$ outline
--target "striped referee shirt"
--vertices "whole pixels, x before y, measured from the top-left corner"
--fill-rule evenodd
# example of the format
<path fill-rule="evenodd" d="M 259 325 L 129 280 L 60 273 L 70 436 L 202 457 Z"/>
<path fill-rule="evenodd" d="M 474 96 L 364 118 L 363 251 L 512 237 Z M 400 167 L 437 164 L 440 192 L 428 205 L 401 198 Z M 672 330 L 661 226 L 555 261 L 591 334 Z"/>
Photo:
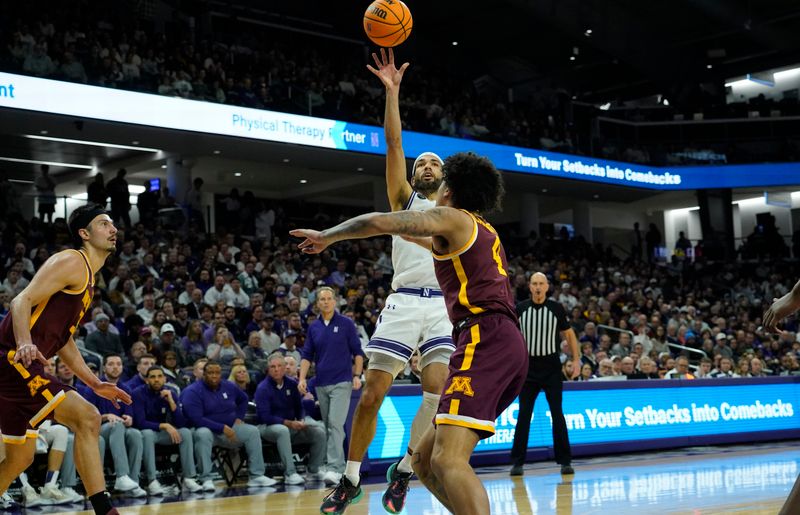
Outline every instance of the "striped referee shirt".
<path fill-rule="evenodd" d="M 562 340 L 560 332 L 570 328 L 565 309 L 556 301 L 547 298 L 543 304 L 536 304 L 530 299 L 517 304 L 516 308 L 520 323 L 520 327 L 528 347 L 529 355 L 533 357 L 545 356 L 560 352 L 560 344 Z"/>

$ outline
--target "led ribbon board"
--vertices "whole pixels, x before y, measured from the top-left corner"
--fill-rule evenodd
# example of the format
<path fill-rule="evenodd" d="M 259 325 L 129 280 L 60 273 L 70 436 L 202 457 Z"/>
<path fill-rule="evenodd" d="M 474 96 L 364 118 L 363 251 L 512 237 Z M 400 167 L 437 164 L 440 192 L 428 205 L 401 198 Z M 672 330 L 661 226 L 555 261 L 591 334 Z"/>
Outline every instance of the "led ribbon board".
<path fill-rule="evenodd" d="M 386 154 L 382 128 L 326 119 L 149 94 L 51 80 L 5 73 L 0 73 L 0 107 L 26 110 L 162 128 L 376 154 Z M 402 136 L 406 155 L 413 157 L 424 151 L 434 151 L 443 157 L 462 151 L 470 151 L 489 157 L 501 170 L 623 186 L 659 190 L 690 190 L 708 188 L 728 188 L 800 185 L 800 163 L 660 168 L 456 138 L 405 131 Z"/>

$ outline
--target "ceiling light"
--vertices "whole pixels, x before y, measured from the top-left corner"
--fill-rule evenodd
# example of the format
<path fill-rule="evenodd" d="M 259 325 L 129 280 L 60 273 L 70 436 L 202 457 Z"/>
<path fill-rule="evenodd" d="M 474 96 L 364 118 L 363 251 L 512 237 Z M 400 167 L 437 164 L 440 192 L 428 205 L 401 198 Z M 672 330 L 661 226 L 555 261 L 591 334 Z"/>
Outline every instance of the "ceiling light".
<path fill-rule="evenodd" d="M 133 145 L 138 145 L 141 143 L 137 140 L 135 140 L 130 143 Z"/>
<path fill-rule="evenodd" d="M 712 69 L 713 67 L 713 65 L 711 64 L 707 64 L 706 68 L 708 69 Z"/>
<path fill-rule="evenodd" d="M 34 181 L 18 179 L 8 179 L 9 182 L 23 184 L 34 184 Z"/>
<path fill-rule="evenodd" d="M 285 164 L 286 163 L 290 162 L 290 159 L 289 158 L 285 158 L 282 160 Z"/>
<path fill-rule="evenodd" d="M 599 194 L 594 194 L 593 197 L 595 199 L 599 199 Z"/>
<path fill-rule="evenodd" d="M 593 30 L 589 28 L 590 29 L 586 29 L 584 33 L 587 37 L 592 35 L 593 31 Z"/>
<path fill-rule="evenodd" d="M 609 102 L 599 106 L 599 109 L 602 110 L 606 111 L 610 109 L 611 105 L 611 103 Z"/>
<path fill-rule="evenodd" d="M 48 134 L 48 131 L 46 130 L 42 130 L 41 129 L 40 134 L 44 135 Z"/>
<path fill-rule="evenodd" d="M 22 136 L 31 140 L 32 139 L 77 144 L 84 145 L 133 150 L 148 152 L 159 152 L 159 149 L 135 146 L 122 145 L 103 142 L 69 139 L 64 138 L 48 137 L 27 134 Z M 42 134 L 46 134 L 45 130 Z"/>
<path fill-rule="evenodd" d="M 543 188 L 541 191 L 543 192 L 541 193 L 547 193 L 548 191 L 548 189 L 547 188 Z"/>
<path fill-rule="evenodd" d="M 365 170 L 364 169 L 363 167 L 359 167 L 358 166 L 357 171 L 361 172 Z"/>
<path fill-rule="evenodd" d="M 90 165 L 87 165 L 68 163 L 27 159 L 6 157 L 0 157 L 0 161 L 34 164 L 54 166 L 58 167 L 75 168 L 90 170 L 94 169 L 94 166 Z"/>
<path fill-rule="evenodd" d="M 165 169 L 168 167 L 166 166 L 168 165 L 165 164 L 161 165 L 162 170 L 163 169 Z"/>
<path fill-rule="evenodd" d="M 213 154 L 218 155 L 222 152 L 219 150 L 215 150 L 214 149 Z"/>
<path fill-rule="evenodd" d="M 457 41 L 453 41 L 452 44 L 452 46 L 457 46 L 458 44 L 458 42 Z"/>
<path fill-rule="evenodd" d="M 308 181 L 305 179 L 300 179 L 299 183 L 300 182 L 302 184 L 306 184 Z"/>
<path fill-rule="evenodd" d="M 574 56 L 570 56 L 570 61 L 573 61 L 577 58 Z"/>
<path fill-rule="evenodd" d="M 233 174 L 237 177 L 241 177 L 242 176 L 242 172 L 236 172 Z"/>

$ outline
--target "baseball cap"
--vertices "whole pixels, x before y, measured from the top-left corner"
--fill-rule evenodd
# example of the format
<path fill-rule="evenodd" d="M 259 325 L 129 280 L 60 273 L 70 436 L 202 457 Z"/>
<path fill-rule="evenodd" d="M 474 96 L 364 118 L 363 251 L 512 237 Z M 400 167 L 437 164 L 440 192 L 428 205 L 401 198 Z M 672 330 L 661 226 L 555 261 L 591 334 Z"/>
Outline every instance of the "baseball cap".
<path fill-rule="evenodd" d="M 725 333 L 721 332 L 715 336 L 715 339 L 718 341 L 727 339 L 727 335 Z"/>
<path fill-rule="evenodd" d="M 104 313 L 97 313 L 99 314 L 95 315 L 94 320 L 95 323 L 104 320 L 108 321 L 111 319 Z"/>
<path fill-rule="evenodd" d="M 292 336 L 297 336 L 299 333 L 297 331 L 293 330 L 290 329 L 285 332 L 284 337 L 285 338 Z"/>
<path fill-rule="evenodd" d="M 162 325 L 160 332 L 163 336 L 166 332 L 175 332 L 174 326 L 170 323 L 166 323 Z"/>

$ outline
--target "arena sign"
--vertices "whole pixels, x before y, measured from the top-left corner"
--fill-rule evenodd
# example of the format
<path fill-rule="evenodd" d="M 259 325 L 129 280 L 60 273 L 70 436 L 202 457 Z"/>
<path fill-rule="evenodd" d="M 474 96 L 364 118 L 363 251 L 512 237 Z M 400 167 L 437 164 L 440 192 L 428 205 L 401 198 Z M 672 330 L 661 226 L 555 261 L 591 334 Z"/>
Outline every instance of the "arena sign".
<path fill-rule="evenodd" d="M 270 141 L 375 154 L 385 154 L 385 145 L 382 128 L 319 118 L 99 87 L 4 73 L 0 73 L 0 107 L 96 119 L 107 121 Z M 403 135 L 404 148 L 409 157 L 431 149 L 444 157 L 457 152 L 470 151 L 489 157 L 501 170 L 615 185 L 658 190 L 690 190 L 707 188 L 784 186 L 800 184 L 800 163 L 789 163 L 734 166 L 705 166 L 661 168 L 455 138 L 406 131 Z"/>
<path fill-rule="evenodd" d="M 565 383 L 563 407 L 571 444 L 578 455 L 580 446 L 600 446 L 613 451 L 629 451 L 657 447 L 676 447 L 707 443 L 730 443 L 740 441 L 768 440 L 779 432 L 793 431 L 796 436 L 800 435 L 800 377 L 765 379 L 737 379 L 638 381 L 604 381 L 581 383 Z M 402 456 L 414 416 L 422 398 L 417 387 L 393 387 L 380 409 L 376 435 L 368 451 L 371 460 L 390 459 Z M 519 406 L 516 400 L 496 419 L 494 435 L 479 442 L 476 452 L 511 451 Z M 553 447 L 549 406 L 542 392 L 536 401 L 527 448 Z M 406 388 L 416 388 L 415 394 L 408 395 Z"/>

